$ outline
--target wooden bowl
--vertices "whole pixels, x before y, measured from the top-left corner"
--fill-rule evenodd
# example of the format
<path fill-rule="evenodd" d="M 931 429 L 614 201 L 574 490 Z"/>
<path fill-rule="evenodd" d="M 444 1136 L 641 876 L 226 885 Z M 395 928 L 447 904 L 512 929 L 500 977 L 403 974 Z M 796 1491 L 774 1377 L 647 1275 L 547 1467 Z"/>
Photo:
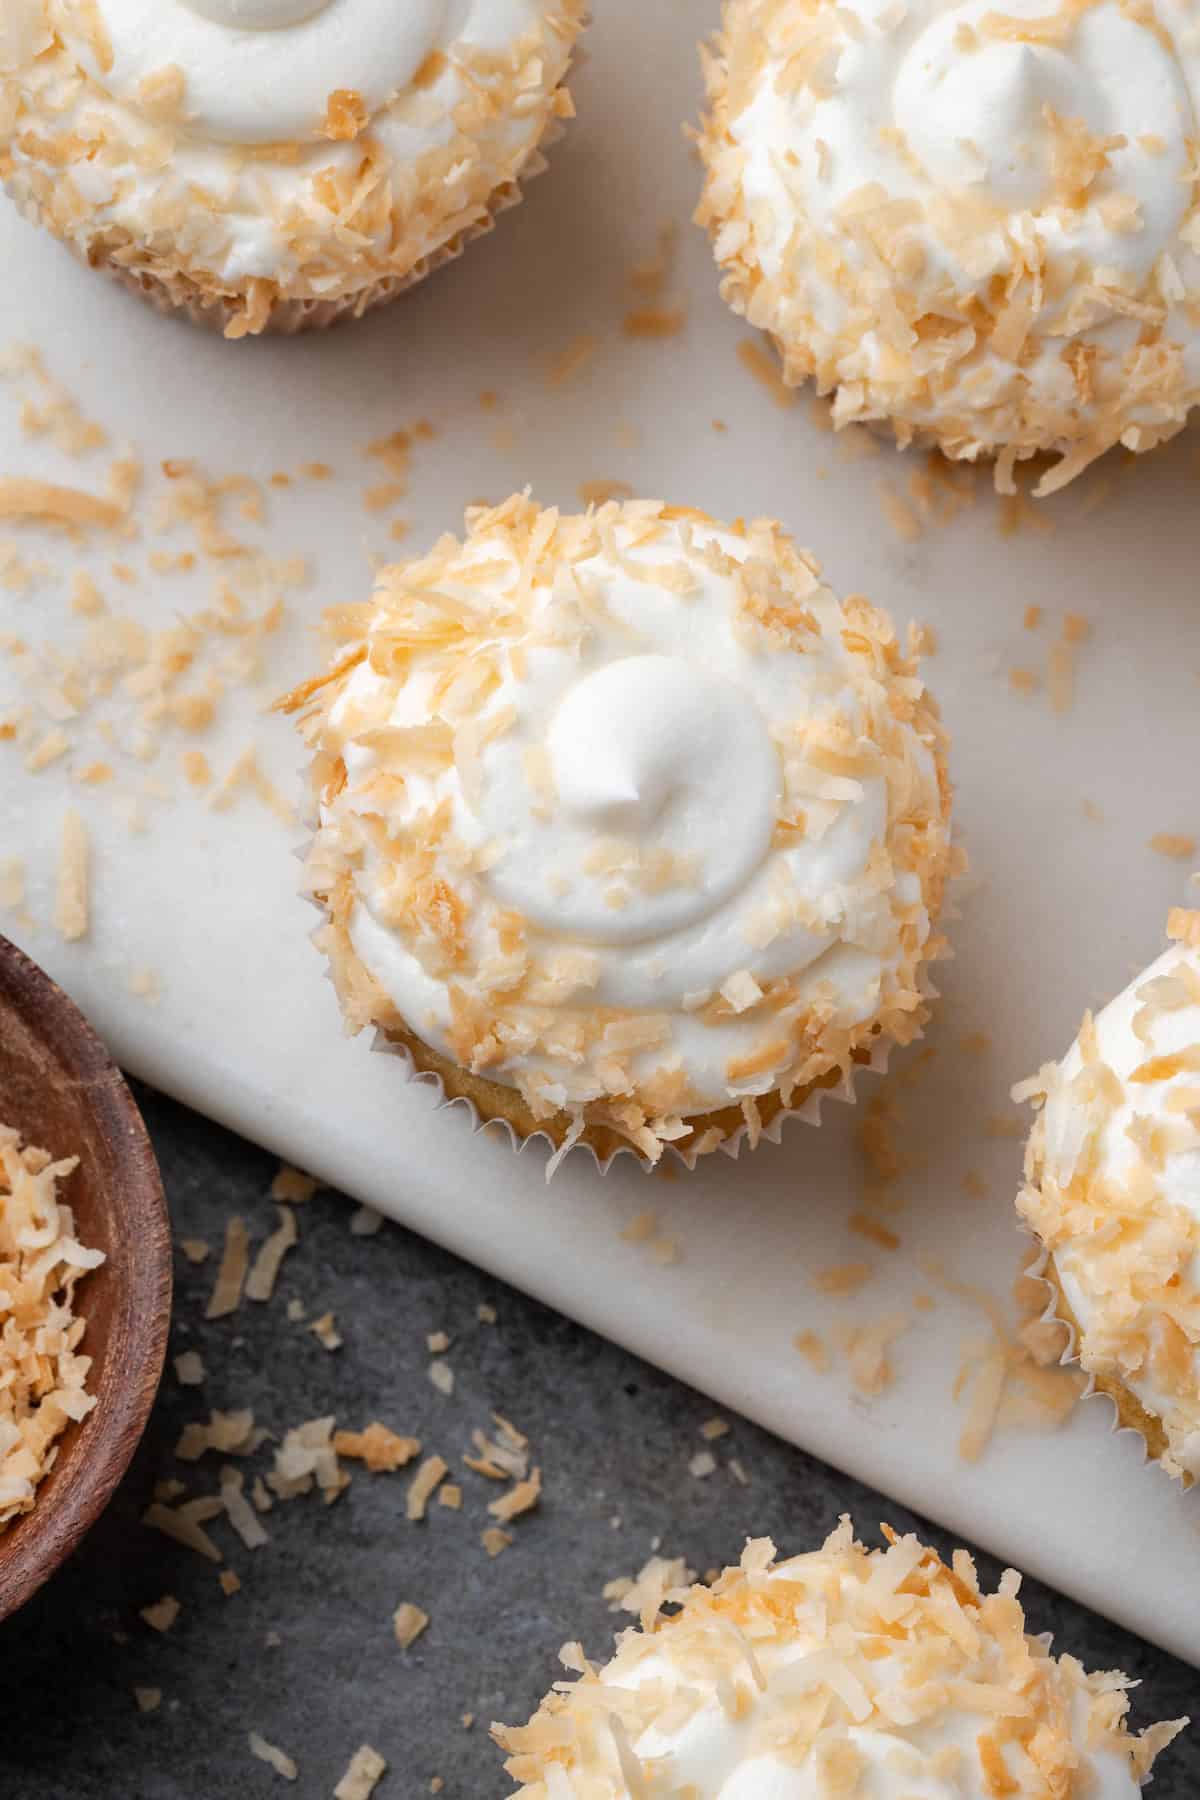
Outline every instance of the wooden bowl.
<path fill-rule="evenodd" d="M 76 1290 L 76 1307 L 88 1322 L 80 1351 L 94 1358 L 88 1386 L 98 1403 L 84 1421 L 67 1425 L 53 1469 L 39 1487 L 34 1507 L 0 1532 L 0 1620 L 18 1609 L 71 1554 L 104 1509 L 130 1461 L 148 1419 L 163 1367 L 169 1324 L 172 1281 L 170 1230 L 161 1179 L 145 1126 L 118 1068 L 84 1017 L 58 986 L 17 948 L 0 936 L 0 1121 L 58 1158 L 78 1155 L 81 1163 L 65 1184 L 63 1197 L 73 1208 L 82 1243 L 105 1252 L 106 1262 L 85 1276 Z"/>

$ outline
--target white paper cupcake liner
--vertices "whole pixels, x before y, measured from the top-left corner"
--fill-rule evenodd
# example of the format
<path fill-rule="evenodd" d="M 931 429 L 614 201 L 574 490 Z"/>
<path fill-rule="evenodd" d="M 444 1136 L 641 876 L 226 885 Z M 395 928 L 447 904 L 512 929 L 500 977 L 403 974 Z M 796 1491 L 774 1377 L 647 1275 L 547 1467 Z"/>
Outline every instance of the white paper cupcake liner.
<path fill-rule="evenodd" d="M 361 317 L 403 295 L 446 264 L 459 259 L 468 244 L 491 232 L 499 216 L 519 204 L 523 197 L 523 183 L 545 170 L 547 163 L 539 148 L 533 151 L 522 170 L 521 180 L 505 183 L 491 193 L 486 214 L 432 251 L 403 275 L 379 277 L 359 290 L 331 299 L 282 299 L 274 303 L 263 333 L 253 335 L 292 336 L 324 330 L 339 323 Z M 85 265 L 109 277 L 163 316 L 182 319 L 223 337 L 229 324 L 239 317 L 239 309 L 228 301 L 207 294 L 193 279 L 182 273 L 169 276 L 128 268 L 100 252 L 87 253 L 73 244 L 67 245 Z M 548 131 L 542 143 L 552 138 Z"/>
<path fill-rule="evenodd" d="M 600 1175 L 605 1175 L 618 1157 L 631 1156 L 647 1174 L 662 1166 L 666 1158 L 692 1172 L 700 1161 L 719 1151 L 735 1161 L 752 1135 L 749 1122 L 735 1128 L 709 1153 L 667 1143 L 657 1163 L 650 1162 L 632 1143 L 618 1143 L 603 1156 L 591 1145 L 570 1134 L 560 1142 L 549 1130 L 539 1128 L 523 1134 L 501 1115 L 484 1118 L 468 1095 L 448 1095 L 438 1072 L 418 1066 L 408 1045 L 389 1036 L 385 1028 L 375 1025 L 369 1051 L 399 1061 L 407 1081 L 431 1088 L 436 1096 L 436 1110 L 462 1109 L 474 1134 L 494 1126 L 507 1135 L 511 1149 L 519 1154 L 535 1142 L 549 1150 L 544 1177 L 549 1182 L 570 1152 L 585 1152 Z M 759 1128 L 755 1140 L 781 1144 L 784 1124 L 793 1119 L 812 1127 L 820 1126 L 825 1101 L 857 1105 L 856 1083 L 861 1076 L 885 1076 L 895 1040 L 879 1036 L 872 1041 L 868 1056 L 843 1071 L 836 1083 L 812 1088 L 798 1104 L 779 1108 L 770 1121 Z M 920 998 L 931 1005 L 941 997 L 931 978 L 931 964 L 923 963 L 919 971 Z M 336 988 L 329 960 L 318 940 L 323 925 L 318 925 L 309 936 L 322 960 L 325 979 Z M 322 901 L 302 887 L 299 894 L 327 923 L 330 915 Z M 313 844 L 311 837 L 295 848 L 294 855 L 304 866 Z M 955 916 L 949 895 L 942 906 L 942 918 Z M 919 1042 L 925 1033 L 919 1029 L 911 1042 Z M 586 1121 L 579 1121 L 579 1132 L 586 1130 Z"/>
<path fill-rule="evenodd" d="M 417 1066 L 407 1045 L 390 1038 L 384 1028 L 376 1027 L 370 1051 L 399 1060 L 406 1071 L 406 1079 L 431 1087 L 437 1096 L 438 1109 L 463 1108 L 474 1133 L 494 1125 L 507 1134 L 511 1148 L 520 1154 L 535 1142 L 549 1150 L 545 1180 L 550 1181 L 570 1152 L 585 1152 L 600 1175 L 606 1174 L 617 1159 L 629 1155 L 649 1174 L 669 1158 L 690 1171 L 717 1151 L 736 1161 L 752 1135 L 748 1122 L 730 1132 L 711 1152 L 700 1154 L 695 1149 L 668 1143 L 657 1163 L 650 1162 L 632 1143 L 617 1144 L 603 1156 L 592 1145 L 570 1136 L 560 1142 L 549 1130 L 537 1129 L 523 1135 L 503 1117 L 483 1118 L 469 1096 L 447 1095 L 440 1075 Z M 780 1144 L 785 1123 L 795 1118 L 808 1126 L 819 1126 L 825 1101 L 857 1104 L 856 1080 L 863 1075 L 886 1075 L 893 1043 L 890 1039 L 876 1038 L 867 1058 L 846 1070 L 834 1085 L 813 1088 L 798 1105 L 782 1108 L 758 1131 L 757 1140 Z M 929 986 L 928 998 L 937 998 L 936 990 Z M 580 1121 L 581 1133 L 587 1123 Z"/>
<path fill-rule="evenodd" d="M 1052 1258 L 1051 1253 L 1035 1231 L 1022 1222 L 1021 1231 L 1038 1249 L 1037 1259 L 1023 1271 L 1026 1276 L 1040 1282 L 1046 1291 L 1046 1306 L 1038 1319 L 1039 1323 L 1054 1325 L 1066 1334 L 1066 1344 L 1058 1360 L 1060 1366 L 1078 1368 L 1086 1380 L 1079 1402 L 1096 1401 L 1107 1403 L 1111 1415 L 1110 1434 L 1133 1437 L 1140 1446 L 1142 1466 L 1158 1465 L 1159 1459 L 1153 1455 L 1142 1431 L 1122 1418 L 1118 1402 L 1107 1390 L 1097 1385 L 1095 1376 L 1083 1367 L 1079 1353 L 1079 1333 L 1072 1322 L 1062 1317 L 1058 1309 L 1059 1296 L 1056 1282 L 1048 1273 Z"/>

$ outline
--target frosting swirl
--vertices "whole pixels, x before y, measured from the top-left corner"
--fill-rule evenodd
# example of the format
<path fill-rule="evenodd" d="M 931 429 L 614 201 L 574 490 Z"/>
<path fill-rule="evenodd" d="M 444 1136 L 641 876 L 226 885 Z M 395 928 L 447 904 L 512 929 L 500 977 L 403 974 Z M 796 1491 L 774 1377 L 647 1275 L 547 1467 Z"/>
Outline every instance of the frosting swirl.
<path fill-rule="evenodd" d="M 623 1632 L 612 1660 L 597 1669 L 570 1643 L 560 1655 L 574 1682 L 559 1681 L 526 1726 L 493 1728 L 522 1800 L 625 1800 L 655 1792 L 711 1800 L 990 1800 L 998 1796 L 1073 1794 L 1093 1800 L 1136 1800 L 1157 1753 L 1187 1722 L 1152 1727 L 1140 1738 L 1127 1733 L 1123 1676 L 1088 1675 L 1073 1657 L 1053 1658 L 1044 1641 L 1026 1634 L 1017 1574 L 1008 1570 L 994 1595 L 982 1593 L 971 1557 L 956 1550 L 951 1569 L 910 1535 L 868 1553 L 845 1520 L 819 1551 L 777 1562 L 770 1540 L 748 1541 L 739 1568 L 727 1568 L 710 1586 L 678 1586 L 678 1570 L 660 1561 L 647 1566 L 625 1605 L 641 1612 L 642 1628 Z M 665 1600 L 682 1607 L 670 1618 L 659 1610 Z"/>
<path fill-rule="evenodd" d="M 642 1149 L 686 1133 L 679 1120 L 810 1083 L 849 1063 L 877 1032 L 906 1039 L 921 1016 L 918 965 L 937 949 L 930 935 L 949 853 L 935 716 L 883 617 L 859 601 L 843 607 L 775 526 L 728 532 L 699 515 L 642 502 L 569 520 L 521 499 L 470 516 L 466 544 L 447 540 L 425 561 L 384 572 L 353 664 L 327 690 L 314 730 L 323 800 L 310 880 L 328 896 L 331 866 L 354 870 L 336 919 L 345 944 L 407 1029 L 457 1065 L 519 1090 L 536 1117 L 625 1107 Z M 329 756 L 345 774 L 325 793 Z"/>
<path fill-rule="evenodd" d="M 1044 1105 L 1030 1139 L 1019 1212 L 1051 1251 L 1055 1272 L 1079 1330 L 1079 1359 L 1086 1370 L 1131 1392 L 1162 1429 L 1150 1447 L 1171 1474 L 1200 1477 L 1200 914 L 1184 914 L 1175 923 L 1185 940 L 1172 946 L 1083 1028 L 1067 1056 L 1015 1091 Z"/>
<path fill-rule="evenodd" d="M 103 38 L 77 24 L 66 39 L 99 87 L 116 102 L 137 112 L 148 83 L 167 67 L 181 70 L 185 85 L 180 109 L 182 129 L 189 137 L 215 143 L 244 146 L 312 141 L 323 135 L 332 92 L 356 94 L 366 121 L 408 88 L 419 71 L 447 43 L 451 0 L 274 0 L 97 0 Z"/>
<path fill-rule="evenodd" d="M 1177 430 L 1200 392 L 1200 225 L 1192 150 L 1200 88 L 1200 48 L 1180 0 L 1153 0 L 1138 9 L 1107 0 L 1017 0 L 999 11 L 992 0 L 859 0 L 804 9 L 757 0 L 732 0 L 709 79 L 714 112 L 701 139 L 709 171 L 699 216 L 711 228 L 732 303 L 779 340 L 789 381 L 814 377 L 821 392 L 834 392 L 834 421 L 889 420 L 901 441 L 931 436 L 953 457 L 998 453 L 1005 487 L 1016 458 L 1056 449 L 1064 459 L 1039 488 L 1049 493 L 1117 440 L 1139 451 Z"/>
<path fill-rule="evenodd" d="M 560 86 L 583 18 L 583 0 L 6 0 L 0 30 L 0 175 L 21 208 L 87 254 L 99 243 L 102 260 L 165 284 L 171 294 L 234 308 L 233 336 L 263 329 L 275 299 L 320 302 L 394 289 L 480 230 L 498 207 L 515 199 L 520 175 L 537 170 L 536 146 L 570 106 Z"/>

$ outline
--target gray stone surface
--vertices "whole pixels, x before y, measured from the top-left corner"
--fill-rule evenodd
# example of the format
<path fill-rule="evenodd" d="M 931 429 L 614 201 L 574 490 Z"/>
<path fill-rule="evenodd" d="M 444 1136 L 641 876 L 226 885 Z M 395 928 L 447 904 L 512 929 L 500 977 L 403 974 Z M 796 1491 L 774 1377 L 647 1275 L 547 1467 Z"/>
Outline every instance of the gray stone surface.
<path fill-rule="evenodd" d="M 745 1532 L 768 1533 L 786 1548 L 809 1547 L 848 1509 L 865 1534 L 881 1519 L 946 1540 L 905 1511 L 742 1421 L 716 1449 L 743 1462 L 752 1486 L 741 1490 L 726 1469 L 697 1481 L 686 1467 L 714 1406 L 700 1395 L 395 1226 L 368 1240 L 351 1236 L 347 1203 L 326 1192 L 299 1209 L 301 1236 L 268 1306 L 243 1305 L 234 1320 L 203 1322 L 226 1215 L 242 1211 L 258 1240 L 270 1229 L 272 1159 L 168 1101 L 140 1094 L 162 1163 L 177 1237 L 207 1237 L 215 1256 L 197 1269 L 180 1257 L 172 1354 L 198 1349 L 209 1371 L 204 1389 L 183 1389 L 169 1370 L 144 1447 L 114 1506 L 72 1564 L 19 1616 L 0 1629 L 0 1800 L 250 1800 L 274 1795 L 329 1796 L 353 1749 L 368 1741 L 390 1761 L 378 1800 L 416 1800 L 441 1775 L 447 1800 L 508 1792 L 487 1721 L 524 1718 L 556 1673 L 555 1650 L 571 1636 L 602 1653 L 616 1624 L 600 1595 L 604 1582 L 641 1566 L 656 1539 L 701 1570 L 735 1557 Z M 445 1456 L 465 1489 L 461 1513 L 434 1504 L 424 1525 L 406 1522 L 403 1503 L 410 1473 L 356 1477 L 331 1509 L 315 1494 L 276 1508 L 265 1520 L 271 1544 L 251 1555 L 220 1520 L 211 1528 L 244 1586 L 226 1599 L 214 1567 L 138 1523 L 155 1480 L 185 1475 L 193 1492 L 214 1491 L 221 1458 L 186 1468 L 171 1454 L 182 1424 L 211 1408 L 247 1406 L 276 1431 L 329 1412 L 350 1429 L 379 1418 Z M 1136 1720 L 1200 1711 L 1200 1675 L 1044 1589 L 1026 1584 L 1029 1620 L 1095 1667 L 1120 1666 L 1142 1679 Z M 492 1562 L 479 1543 L 492 1485 L 460 1467 L 460 1450 L 497 1408 L 528 1433 L 546 1482 L 541 1510 L 516 1523 L 512 1548 Z M 1166 1754 L 1153 1790 L 1157 1800 L 1194 1800 L 1200 1792 L 1200 1731 Z M 449 1332 L 456 1391 L 445 1398 L 428 1381 L 427 1332 Z M 405 1654 L 393 1641 L 390 1615 L 407 1598 L 432 1615 L 428 1632 Z M 286 1749 L 301 1767 L 292 1787 L 248 1755 L 251 1729 Z M 346 1343 L 331 1355 L 285 1309 L 295 1298 L 312 1318 L 332 1307 Z M 164 1638 L 145 1627 L 138 1610 L 169 1592 L 183 1603 L 178 1623 Z M 133 1687 L 162 1688 L 160 1710 L 140 1715 Z M 496 1325 L 477 1321 L 481 1301 L 496 1306 Z"/>

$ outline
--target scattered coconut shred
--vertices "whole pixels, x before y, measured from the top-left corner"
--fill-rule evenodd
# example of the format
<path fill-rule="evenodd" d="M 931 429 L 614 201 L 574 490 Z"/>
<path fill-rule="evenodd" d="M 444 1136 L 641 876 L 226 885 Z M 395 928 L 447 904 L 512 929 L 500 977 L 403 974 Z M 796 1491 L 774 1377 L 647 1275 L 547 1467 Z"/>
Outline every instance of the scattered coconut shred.
<path fill-rule="evenodd" d="M 92 1359 L 77 1353 L 87 1322 L 73 1311 L 74 1291 L 80 1277 L 106 1260 L 101 1252 L 84 1248 L 77 1240 L 71 1208 L 58 1198 L 59 1189 L 78 1165 L 77 1157 L 55 1162 L 47 1151 L 23 1144 L 18 1131 L 0 1125 L 0 1374 L 0 1532 L 35 1505 L 36 1489 L 56 1461 L 59 1440 L 70 1422 L 83 1420 L 97 1404 L 85 1389 Z"/>

